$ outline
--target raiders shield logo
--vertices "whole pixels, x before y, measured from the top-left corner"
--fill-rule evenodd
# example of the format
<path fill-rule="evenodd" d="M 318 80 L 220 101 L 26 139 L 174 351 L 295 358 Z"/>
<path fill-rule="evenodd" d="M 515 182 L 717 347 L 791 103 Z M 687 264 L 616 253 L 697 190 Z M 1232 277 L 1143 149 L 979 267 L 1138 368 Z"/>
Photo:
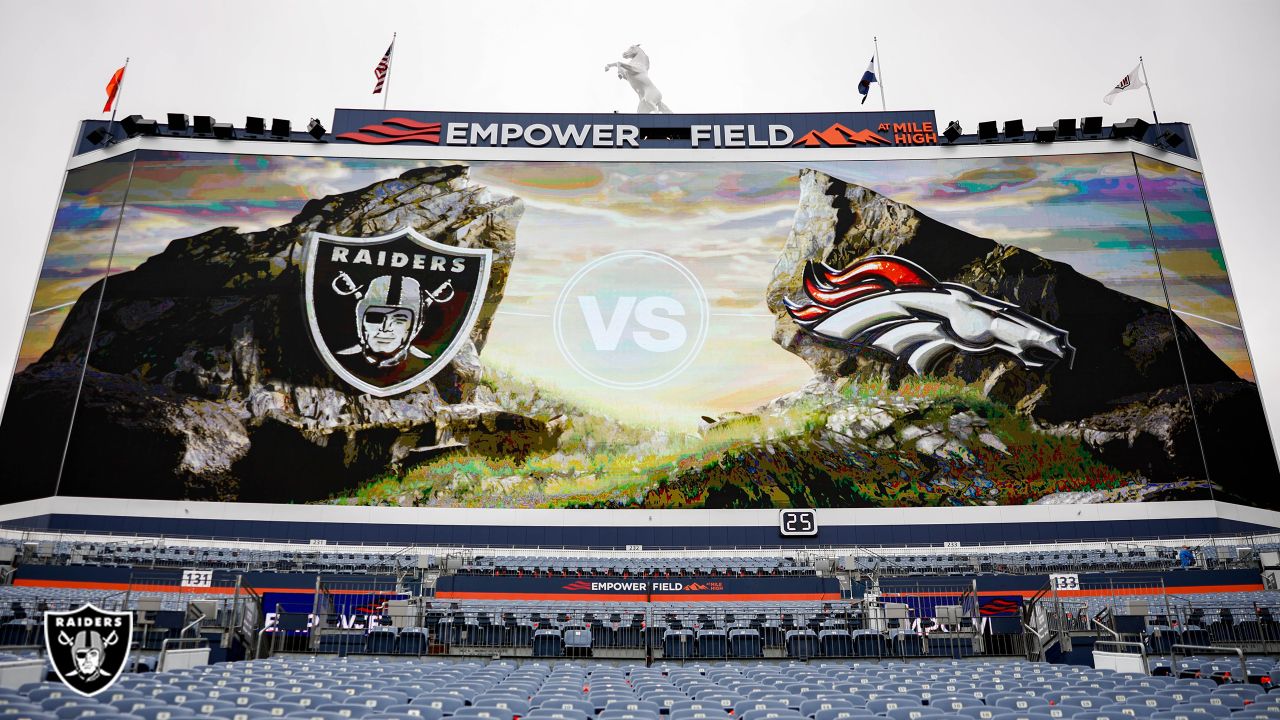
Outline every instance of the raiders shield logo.
<path fill-rule="evenodd" d="M 71 690 L 86 696 L 93 696 L 109 688 L 119 677 L 125 668 L 130 652 L 132 637 L 133 614 L 128 611 L 104 611 L 91 604 L 87 604 L 73 611 L 63 612 L 46 611 L 44 628 L 47 653 L 56 674 Z"/>
<path fill-rule="evenodd" d="M 313 232 L 308 241 L 304 295 L 312 337 L 319 355 L 335 373 L 360 391 L 383 397 L 403 393 L 423 383 L 447 364 L 470 333 L 485 298 L 492 259 L 492 250 L 455 247 L 435 242 L 408 228 L 389 235 L 356 239 Z"/>

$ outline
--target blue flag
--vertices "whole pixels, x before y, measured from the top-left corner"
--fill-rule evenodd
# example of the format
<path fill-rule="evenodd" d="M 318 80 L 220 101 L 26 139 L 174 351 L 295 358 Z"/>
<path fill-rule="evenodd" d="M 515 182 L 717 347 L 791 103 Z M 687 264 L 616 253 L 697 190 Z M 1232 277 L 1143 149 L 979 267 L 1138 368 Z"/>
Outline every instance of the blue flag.
<path fill-rule="evenodd" d="M 870 61 L 868 66 L 857 86 L 859 94 L 862 95 L 862 104 L 865 104 L 870 88 L 871 83 L 878 82 L 875 71 L 875 57 L 873 56 Z"/>

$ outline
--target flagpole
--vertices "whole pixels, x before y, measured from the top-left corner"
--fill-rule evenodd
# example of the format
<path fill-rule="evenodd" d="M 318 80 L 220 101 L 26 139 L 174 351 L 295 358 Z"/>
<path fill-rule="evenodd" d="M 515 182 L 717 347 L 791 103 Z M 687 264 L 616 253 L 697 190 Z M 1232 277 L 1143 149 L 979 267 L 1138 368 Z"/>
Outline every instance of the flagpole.
<path fill-rule="evenodd" d="M 121 76 L 121 80 L 116 93 L 108 128 L 108 135 L 114 142 L 114 137 L 113 128 L 117 111 L 122 100 L 124 83 L 127 76 L 127 68 L 130 58 L 126 56 L 126 61 Z"/>
<path fill-rule="evenodd" d="M 878 49 L 878 38 L 873 35 L 873 44 L 875 52 L 876 64 L 876 79 L 879 86 L 882 103 L 882 111 L 887 111 L 883 89 L 884 84 L 883 77 L 882 64 Z"/>
<path fill-rule="evenodd" d="M 389 95 L 391 80 L 391 72 L 394 59 L 394 43 L 396 39 L 397 33 L 393 32 L 393 40 L 391 44 L 391 49 L 390 56 L 388 60 L 388 65 L 386 77 L 386 86 L 384 90 L 384 95 L 383 110 L 386 110 Z"/>
<path fill-rule="evenodd" d="M 1153 114 L 1153 119 L 1157 128 L 1157 137 L 1160 131 L 1160 124 L 1154 103 L 1153 97 L 1151 92 L 1150 85 L 1145 68 L 1145 64 L 1142 56 L 1140 56 L 1140 67 L 1142 71 L 1143 81 L 1148 92 L 1149 100 Z"/>

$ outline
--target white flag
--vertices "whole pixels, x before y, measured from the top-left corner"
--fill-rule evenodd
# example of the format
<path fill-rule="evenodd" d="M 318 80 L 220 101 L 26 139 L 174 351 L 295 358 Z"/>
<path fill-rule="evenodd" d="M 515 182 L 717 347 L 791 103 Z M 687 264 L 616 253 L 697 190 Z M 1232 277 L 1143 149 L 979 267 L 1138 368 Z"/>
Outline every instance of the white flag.
<path fill-rule="evenodd" d="M 1129 73 L 1123 77 L 1109 93 L 1103 98 L 1103 102 L 1109 105 L 1113 103 L 1115 96 L 1121 92 L 1138 89 L 1144 86 L 1139 74 L 1140 64 Z"/>

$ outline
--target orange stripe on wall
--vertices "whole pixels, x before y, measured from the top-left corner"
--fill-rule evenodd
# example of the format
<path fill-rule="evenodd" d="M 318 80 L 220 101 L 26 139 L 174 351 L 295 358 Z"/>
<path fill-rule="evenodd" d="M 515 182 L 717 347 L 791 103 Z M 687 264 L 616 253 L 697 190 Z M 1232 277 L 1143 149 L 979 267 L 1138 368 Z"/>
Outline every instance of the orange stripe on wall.
<path fill-rule="evenodd" d="M 229 595 L 234 593 L 235 588 L 228 586 L 218 586 L 206 588 L 186 587 L 171 585 L 139 584 L 83 581 L 48 580 L 44 579 L 15 579 L 13 584 L 17 586 L 63 588 L 89 590 L 105 590 L 147 592 L 164 592 Z M 314 594 L 314 588 L 270 588 L 252 587 L 253 591 L 258 594 L 274 593 Z M 341 595 L 398 595 L 394 591 L 376 590 L 328 590 L 328 594 Z"/>
<path fill-rule="evenodd" d="M 1088 589 L 1070 591 L 1059 590 L 1058 597 L 1088 597 L 1140 595 L 1166 593 L 1223 593 L 1260 591 L 1265 589 L 1261 583 L 1253 584 L 1159 587 L 1161 586 Z M 964 591 L 904 591 L 896 589 L 893 591 L 883 592 L 881 597 L 956 597 L 962 595 Z M 986 590 L 977 592 L 977 596 L 999 596 L 1020 595 L 1026 599 L 1037 595 L 1041 590 L 1011 590 Z"/>

